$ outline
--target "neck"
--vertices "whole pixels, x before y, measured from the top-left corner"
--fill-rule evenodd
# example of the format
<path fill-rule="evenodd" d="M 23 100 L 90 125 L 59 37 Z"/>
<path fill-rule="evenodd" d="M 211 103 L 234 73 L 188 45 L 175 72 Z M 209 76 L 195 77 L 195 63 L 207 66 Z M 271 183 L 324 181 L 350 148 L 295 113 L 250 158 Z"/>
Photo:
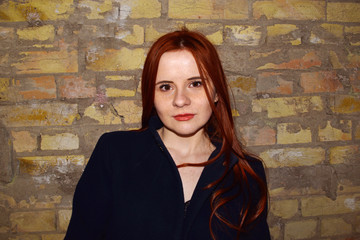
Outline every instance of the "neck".
<path fill-rule="evenodd" d="M 202 153 L 209 152 L 211 153 L 215 148 L 212 144 L 210 140 L 207 135 L 203 129 L 199 131 L 193 135 L 189 136 L 180 136 L 168 130 L 163 126 L 158 132 L 167 149 L 171 152 L 175 151 L 179 154 L 185 157 Z"/>

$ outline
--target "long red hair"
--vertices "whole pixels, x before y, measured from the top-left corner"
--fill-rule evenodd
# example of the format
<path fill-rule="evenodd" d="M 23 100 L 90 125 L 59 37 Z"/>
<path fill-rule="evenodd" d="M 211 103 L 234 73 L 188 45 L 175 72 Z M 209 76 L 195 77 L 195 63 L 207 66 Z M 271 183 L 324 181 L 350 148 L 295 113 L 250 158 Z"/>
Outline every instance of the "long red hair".
<path fill-rule="evenodd" d="M 248 153 L 244 150 L 235 133 L 228 88 L 225 75 L 217 52 L 214 46 L 201 33 L 190 31 L 185 29 L 169 33 L 161 37 L 153 44 L 148 53 L 142 74 L 142 104 L 143 108 L 142 117 L 142 129 L 147 129 L 151 115 L 156 115 L 156 110 L 154 104 L 155 85 L 158 67 L 161 56 L 166 52 L 181 50 L 186 50 L 192 53 L 195 60 L 205 87 L 205 91 L 212 109 L 213 113 L 205 129 L 211 140 L 222 142 L 222 146 L 218 155 L 208 161 L 200 164 L 187 163 L 177 167 L 192 166 L 204 166 L 213 163 L 221 155 L 226 154 L 224 166 L 229 166 L 231 153 L 235 154 L 238 160 L 235 166 L 230 170 L 234 172 L 235 182 L 231 187 L 236 188 L 246 182 L 249 191 L 247 175 L 251 176 L 258 183 L 260 191 L 260 198 L 255 205 L 249 203 L 244 206 L 239 214 L 240 221 L 237 223 L 232 223 L 218 212 L 219 208 L 225 205 L 235 197 L 222 197 L 229 189 L 219 189 L 213 192 L 211 202 L 212 212 L 209 222 L 210 230 L 212 238 L 215 239 L 212 227 L 212 223 L 214 216 L 229 227 L 238 231 L 238 233 L 244 231 L 245 227 L 253 222 L 265 211 L 267 202 L 267 190 L 266 183 L 253 171 L 245 157 Z M 212 83 L 216 92 L 218 99 L 217 104 L 210 100 L 209 81 Z M 206 186 L 209 188 L 221 182 L 225 178 L 227 170 L 218 180 Z"/>

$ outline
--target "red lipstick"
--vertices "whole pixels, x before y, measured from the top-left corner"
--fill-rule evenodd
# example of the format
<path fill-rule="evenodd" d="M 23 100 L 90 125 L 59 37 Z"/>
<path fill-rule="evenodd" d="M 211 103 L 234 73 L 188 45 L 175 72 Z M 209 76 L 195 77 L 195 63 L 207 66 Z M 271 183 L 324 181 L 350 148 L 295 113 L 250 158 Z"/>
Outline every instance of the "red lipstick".
<path fill-rule="evenodd" d="M 194 114 L 190 114 L 186 113 L 188 114 L 180 114 L 173 117 L 178 121 L 187 121 L 193 118 L 194 116 Z"/>

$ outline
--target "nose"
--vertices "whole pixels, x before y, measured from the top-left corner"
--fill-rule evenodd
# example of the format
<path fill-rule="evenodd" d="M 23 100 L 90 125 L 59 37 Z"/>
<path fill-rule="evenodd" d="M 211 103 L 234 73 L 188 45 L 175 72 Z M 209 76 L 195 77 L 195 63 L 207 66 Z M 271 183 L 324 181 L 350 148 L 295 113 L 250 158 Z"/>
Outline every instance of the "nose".
<path fill-rule="evenodd" d="M 178 107 L 183 107 L 188 105 L 192 102 L 191 101 L 187 93 L 186 94 L 186 90 L 178 89 L 177 89 L 174 96 L 173 102 L 173 106 Z"/>

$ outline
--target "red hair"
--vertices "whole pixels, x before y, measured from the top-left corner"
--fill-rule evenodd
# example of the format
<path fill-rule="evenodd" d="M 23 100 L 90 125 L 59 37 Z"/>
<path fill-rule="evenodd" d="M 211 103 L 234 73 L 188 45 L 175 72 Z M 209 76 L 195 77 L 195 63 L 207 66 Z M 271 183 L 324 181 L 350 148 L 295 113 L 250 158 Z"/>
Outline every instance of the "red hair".
<path fill-rule="evenodd" d="M 212 159 L 206 162 L 198 164 L 189 163 L 183 164 L 177 167 L 192 166 L 204 166 L 212 163 L 223 154 L 226 156 L 224 161 L 226 166 L 230 166 L 230 156 L 233 152 L 239 160 L 232 169 L 235 177 L 235 183 L 229 188 L 220 188 L 213 193 L 211 203 L 212 212 L 209 222 L 210 230 L 212 238 L 216 239 L 211 226 L 214 216 L 229 227 L 238 231 L 238 233 L 244 231 L 245 227 L 253 222 L 265 211 L 267 202 L 267 190 L 266 183 L 253 171 L 245 157 L 248 153 L 244 150 L 235 133 L 228 88 L 225 75 L 217 52 L 215 48 L 206 37 L 199 33 L 184 29 L 182 30 L 169 33 L 161 37 L 153 44 L 148 53 L 142 74 L 142 104 L 143 108 L 142 119 L 142 129 L 147 129 L 151 115 L 156 115 L 156 111 L 154 105 L 155 85 L 158 67 L 161 56 L 166 52 L 172 51 L 185 50 L 191 52 L 195 60 L 205 87 L 205 91 L 212 109 L 213 113 L 209 121 L 205 127 L 207 133 L 212 141 L 219 141 L 223 143 L 220 152 Z M 240 192 L 234 197 L 223 197 L 223 194 L 246 183 L 248 191 L 249 190 L 248 175 L 252 177 L 258 183 L 260 191 L 260 197 L 258 201 L 255 205 L 250 205 L 250 200 L 241 210 L 239 214 L 240 221 L 237 223 L 232 223 L 218 212 L 219 208 L 225 205 L 230 201 L 236 197 Z M 209 81 L 213 84 L 218 100 L 216 104 L 211 100 L 208 86 L 210 86 Z M 226 172 L 217 180 L 207 186 L 209 188 L 221 182 L 225 178 Z M 240 186 L 239 191 L 244 191 Z"/>

